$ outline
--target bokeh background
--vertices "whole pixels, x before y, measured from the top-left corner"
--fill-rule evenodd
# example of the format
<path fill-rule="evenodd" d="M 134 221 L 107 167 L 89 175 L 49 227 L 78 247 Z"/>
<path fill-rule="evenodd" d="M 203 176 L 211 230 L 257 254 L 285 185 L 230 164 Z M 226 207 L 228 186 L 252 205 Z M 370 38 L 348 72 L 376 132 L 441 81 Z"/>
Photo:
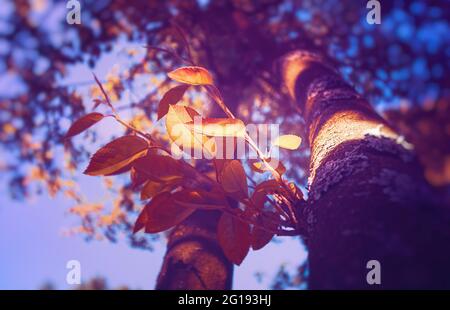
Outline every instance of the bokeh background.
<path fill-rule="evenodd" d="M 105 120 L 98 126 L 68 142 L 62 139 L 72 121 L 92 109 L 101 94 L 93 79 L 93 71 L 105 86 L 120 114 L 138 128 L 164 137 L 163 125 L 156 121 L 157 102 L 172 84 L 165 73 L 181 65 L 190 53 L 195 62 L 211 71 L 229 106 L 242 120 L 253 123 L 279 123 L 282 131 L 303 134 L 302 120 L 281 88 L 274 66 L 280 57 L 293 49 L 304 48 L 317 50 L 328 56 L 345 78 L 377 108 L 415 146 L 428 180 L 444 203 L 450 203 L 450 127 L 449 82 L 450 34 L 448 1 L 381 1 L 381 25 L 368 25 L 366 1 L 322 1 L 169 0 L 165 1 L 81 0 L 81 25 L 69 25 L 66 21 L 66 0 L 0 0 L 0 289 L 75 288 L 66 283 L 66 262 L 72 259 L 80 260 L 85 288 L 153 288 L 165 250 L 165 235 L 131 235 L 130 230 L 142 205 L 137 194 L 130 189 L 128 176 L 93 178 L 82 174 L 90 154 L 113 138 L 124 134 L 124 130 L 111 120 Z M 263 250 L 251 253 L 240 267 L 235 268 L 233 286 L 237 289 L 307 288 L 307 253 L 299 238 L 277 238 Z M 287 177 L 305 190 L 308 164 L 308 146 L 305 142 L 300 152 L 282 155 L 288 169 Z M 216 113 L 209 102 L 199 91 L 191 90 L 186 101 L 207 113 Z"/>

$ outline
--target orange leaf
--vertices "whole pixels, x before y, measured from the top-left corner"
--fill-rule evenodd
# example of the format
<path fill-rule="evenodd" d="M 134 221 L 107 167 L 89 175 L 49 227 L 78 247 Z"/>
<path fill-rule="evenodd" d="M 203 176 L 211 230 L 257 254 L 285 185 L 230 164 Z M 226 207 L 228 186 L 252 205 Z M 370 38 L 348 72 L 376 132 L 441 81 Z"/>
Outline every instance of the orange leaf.
<path fill-rule="evenodd" d="M 223 250 L 226 257 L 232 262 L 237 265 L 240 265 L 246 256 L 249 250 L 250 246 L 250 226 L 246 223 L 239 219 L 227 213 L 223 213 L 219 221 L 218 226 L 218 240 Z"/>
<path fill-rule="evenodd" d="M 135 160 L 146 155 L 149 146 L 146 140 L 132 135 L 121 137 L 109 143 L 97 151 L 92 157 L 87 168 L 84 172 L 84 174 L 95 176 L 102 175 L 109 175 L 123 168 Z"/>
<path fill-rule="evenodd" d="M 224 167 L 220 176 L 220 182 L 224 190 L 228 193 L 235 194 L 237 195 L 236 199 L 248 198 L 248 189 L 245 171 L 240 161 L 236 160 L 232 160 L 231 162 L 227 163 Z"/>
<path fill-rule="evenodd" d="M 189 127 L 193 129 L 195 132 L 209 136 L 220 137 L 244 137 L 245 133 L 245 125 L 242 121 L 238 119 L 222 118 L 208 118 L 206 119 L 201 119 L 201 122 L 196 123 L 192 122 L 188 123 Z"/>
<path fill-rule="evenodd" d="M 158 115 L 157 119 L 159 120 L 163 117 L 168 113 L 169 107 L 170 105 L 175 104 L 181 100 L 185 92 L 188 88 L 190 86 L 186 85 L 179 85 L 167 91 L 159 103 L 157 115 Z"/>
<path fill-rule="evenodd" d="M 168 73 L 168 75 L 171 79 L 182 83 L 194 85 L 208 85 L 213 84 L 212 76 L 209 71 L 204 68 L 196 66 L 188 66 L 186 67 L 182 67 Z"/>
<path fill-rule="evenodd" d="M 167 192 L 164 192 L 154 197 L 146 206 L 143 212 L 147 212 L 147 220 L 145 224 L 145 233 L 157 233 L 168 229 L 182 222 L 193 213 L 197 209 L 189 207 L 183 206 L 176 204 L 171 194 Z"/>
<path fill-rule="evenodd" d="M 288 135 L 283 135 L 276 138 L 272 145 L 287 149 L 292 150 L 298 149 L 301 143 L 302 139 L 298 136 L 290 134 Z"/>
<path fill-rule="evenodd" d="M 104 116 L 101 113 L 93 112 L 82 117 L 74 122 L 70 127 L 68 131 L 65 136 L 65 139 L 72 137 L 79 134 L 103 119 Z"/>
<path fill-rule="evenodd" d="M 214 139 L 210 139 L 202 134 L 196 133 L 190 128 L 188 124 L 194 121 L 194 117 L 200 117 L 198 112 L 191 108 L 186 106 L 170 105 L 168 114 L 167 115 L 166 124 L 167 132 L 172 141 L 185 152 L 191 155 L 191 151 L 195 151 L 194 155 L 198 154 L 200 156 L 204 155 L 209 159 L 214 157 L 216 148 Z"/>

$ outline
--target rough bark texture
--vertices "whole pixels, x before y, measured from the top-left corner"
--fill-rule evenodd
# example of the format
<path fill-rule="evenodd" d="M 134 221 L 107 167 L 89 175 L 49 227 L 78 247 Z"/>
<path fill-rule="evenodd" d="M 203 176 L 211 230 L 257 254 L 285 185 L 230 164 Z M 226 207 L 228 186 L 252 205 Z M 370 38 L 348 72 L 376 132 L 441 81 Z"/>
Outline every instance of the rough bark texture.
<path fill-rule="evenodd" d="M 232 280 L 233 266 L 225 257 L 218 243 L 216 236 L 217 225 L 220 213 L 212 211 L 198 211 L 181 224 L 177 225 L 171 232 L 169 238 L 166 252 L 163 263 L 157 282 L 156 289 L 205 290 L 226 290 L 231 289 Z"/>
<path fill-rule="evenodd" d="M 362 98 L 317 54 L 299 51 L 286 56 L 282 64 L 283 80 L 290 94 L 299 106 L 307 125 L 311 150 L 308 205 L 301 214 L 308 222 L 308 240 L 310 273 L 309 289 L 392 288 L 450 288 L 450 258 L 449 219 L 447 209 L 435 203 L 410 145 L 401 138 L 373 109 L 368 102 Z M 381 285 L 369 285 L 365 277 L 370 270 L 365 267 L 369 260 L 378 260 L 381 265 Z"/>

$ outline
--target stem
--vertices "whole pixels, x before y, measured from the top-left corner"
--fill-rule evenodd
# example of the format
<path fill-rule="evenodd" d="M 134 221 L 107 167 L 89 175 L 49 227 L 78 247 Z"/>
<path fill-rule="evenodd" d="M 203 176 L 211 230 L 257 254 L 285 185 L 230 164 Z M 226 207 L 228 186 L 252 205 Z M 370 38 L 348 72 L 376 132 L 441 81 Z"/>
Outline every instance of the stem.
<path fill-rule="evenodd" d="M 253 149 L 255 151 L 266 167 L 271 173 L 277 182 L 286 189 L 287 193 L 289 193 L 290 198 L 294 200 L 294 196 L 290 188 L 286 185 L 281 176 L 267 161 L 265 157 L 263 152 L 259 149 L 257 145 L 249 135 L 245 131 L 244 137 L 247 142 Z M 209 87 L 205 87 L 207 92 L 216 102 L 229 118 L 236 119 L 234 115 L 225 104 L 222 99 L 222 98 L 212 93 L 211 89 Z M 292 206 L 290 200 L 286 199 L 286 203 L 293 221 L 294 223 L 298 223 Z"/>

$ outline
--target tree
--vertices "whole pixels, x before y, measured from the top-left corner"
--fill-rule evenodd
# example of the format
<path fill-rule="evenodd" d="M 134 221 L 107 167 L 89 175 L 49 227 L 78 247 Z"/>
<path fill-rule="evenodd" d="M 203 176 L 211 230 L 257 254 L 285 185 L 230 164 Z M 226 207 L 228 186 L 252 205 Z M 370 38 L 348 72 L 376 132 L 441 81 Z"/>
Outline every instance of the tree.
<path fill-rule="evenodd" d="M 364 99 L 360 96 L 318 55 L 308 52 L 296 52 L 286 57 L 282 70 L 287 87 L 301 108 L 307 125 L 311 152 L 308 207 L 303 214 L 308 223 L 310 275 L 310 287 L 322 289 L 339 288 L 366 288 L 368 283 L 361 275 L 366 263 L 374 259 L 379 261 L 383 269 L 382 288 L 437 288 L 448 287 L 447 264 L 450 252 L 435 245 L 449 243 L 449 209 L 435 203 L 432 193 L 424 178 L 410 145 L 378 115 Z M 432 241 L 428 234 L 416 234 L 422 227 L 433 236 Z"/>
<path fill-rule="evenodd" d="M 10 75 L 18 77 L 25 90 L 2 97 L 2 106 L 6 113 L 0 119 L 2 144 L 13 151 L 13 157 L 18 159 L 7 164 L 11 175 L 12 193 L 19 198 L 26 194 L 30 180 L 42 180 L 51 193 L 63 191 L 79 204 L 71 210 L 82 217 L 82 230 L 92 237 L 100 230 L 108 239 L 115 240 L 116 232 L 132 230 L 136 212 L 133 186 L 127 182 L 119 189 L 121 194 L 114 209 L 106 214 L 97 212 L 98 208 L 79 200 L 80 196 L 68 184 L 66 173 L 51 154 L 61 142 L 67 127 L 61 125 L 61 120 L 76 120 L 92 107 L 82 100 L 73 85 L 61 85 L 59 80 L 73 64 L 83 62 L 93 66 L 121 40 L 147 46 L 144 57 L 138 61 L 130 55 L 129 67 L 120 74 L 101 81 L 114 101 L 121 100 L 125 89 L 133 91 L 142 76 L 161 76 L 180 66 L 191 65 L 190 61 L 209 69 L 230 111 L 248 124 L 254 116 L 260 116 L 259 122 L 282 119 L 282 131 L 296 133 L 310 132 L 311 120 L 305 118 L 306 124 L 299 115 L 306 116 L 301 102 L 293 108 L 285 103 L 290 101 L 288 94 L 280 90 L 281 79 L 273 71 L 273 64 L 289 52 L 299 49 L 313 50 L 329 56 L 327 67 L 339 68 L 347 83 L 351 83 L 374 103 L 387 101 L 390 106 L 398 97 L 409 99 L 410 106 L 418 106 L 425 100 L 445 98 L 445 72 L 445 51 L 443 44 L 446 33 L 443 3 L 433 1 L 410 6 L 383 2 L 383 28 L 370 27 L 358 21 L 366 14 L 365 7 L 354 1 L 324 1 L 319 4 L 309 1 L 212 1 L 206 4 L 195 1 L 146 1 L 129 3 L 125 1 L 86 1 L 83 6 L 83 23 L 73 28 L 62 22 L 53 28 L 36 20 L 35 12 L 40 11 L 27 1 L 14 1 L 7 6 L 9 31 L 2 31 L 1 36 L 10 46 L 7 52 L 1 55 Z M 151 115 L 156 114 L 159 100 L 170 86 L 167 77 L 141 97 L 118 107 L 136 115 L 135 121 L 152 122 Z M 308 166 L 307 142 L 303 144 L 300 152 L 292 152 L 282 161 L 294 167 L 286 172 L 288 178 L 296 181 L 298 186 L 306 185 L 304 172 Z M 81 145 L 67 141 L 66 146 L 72 169 L 86 160 L 88 153 Z M 132 246 L 151 248 L 151 240 L 128 234 Z M 102 109 L 104 105 L 98 87 L 91 97 Z M 331 75 L 314 61 L 314 67 L 322 74 L 317 78 Z M 63 41 L 51 40 L 55 28 L 57 33 L 64 33 Z M 320 166 L 312 153 L 315 174 L 320 176 Z M 31 173 L 22 167 L 25 161 L 36 166 Z M 411 28 L 421 34 L 418 40 L 411 40 Z M 368 111 L 384 129 L 391 127 Z M 203 163 L 195 168 L 203 172 L 212 168 Z M 304 141 L 309 141 L 313 147 L 316 142 L 303 133 Z M 210 110 L 213 117 L 224 117 L 217 110 Z M 298 95 L 307 95 L 310 90 L 298 89 Z M 192 96 L 184 96 L 187 103 L 193 104 Z M 341 86 L 351 98 L 357 95 Z M 429 32 L 430 26 L 436 36 L 422 35 Z M 49 5 L 51 11 L 58 6 L 56 2 Z M 308 73 L 305 84 L 313 82 Z M 337 274 L 330 263 L 331 275 Z M 333 76 L 333 80 L 342 85 L 342 81 Z M 133 130 L 126 129 L 125 134 L 130 134 Z M 36 15 L 44 20 L 47 15 Z M 84 77 L 91 84 L 92 78 Z"/>

